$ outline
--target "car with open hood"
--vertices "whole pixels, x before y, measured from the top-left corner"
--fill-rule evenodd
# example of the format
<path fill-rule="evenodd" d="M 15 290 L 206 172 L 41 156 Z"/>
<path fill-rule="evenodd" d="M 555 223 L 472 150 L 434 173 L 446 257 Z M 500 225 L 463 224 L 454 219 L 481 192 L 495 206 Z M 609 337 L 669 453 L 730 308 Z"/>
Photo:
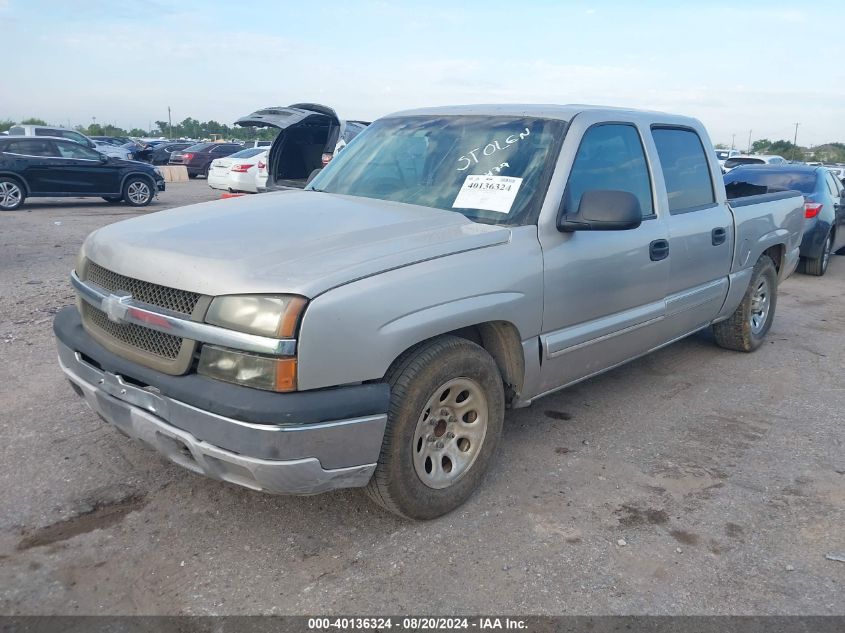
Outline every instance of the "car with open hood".
<path fill-rule="evenodd" d="M 265 189 L 303 188 L 311 176 L 321 169 L 354 138 L 368 126 L 369 122 L 353 120 L 346 121 L 339 118 L 334 110 L 326 106 L 309 103 L 299 103 L 284 107 L 266 107 L 239 119 L 235 123 L 242 127 L 276 128 L 280 130 L 269 150 L 266 171 L 267 179 Z"/>

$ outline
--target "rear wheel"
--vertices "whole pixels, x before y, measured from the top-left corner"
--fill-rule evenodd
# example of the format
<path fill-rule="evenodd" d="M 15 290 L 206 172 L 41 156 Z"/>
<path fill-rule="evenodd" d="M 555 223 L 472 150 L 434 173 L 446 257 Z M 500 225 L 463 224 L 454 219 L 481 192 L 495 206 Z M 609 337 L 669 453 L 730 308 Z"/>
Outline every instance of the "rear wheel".
<path fill-rule="evenodd" d="M 188 175 L 189 179 L 193 179 L 197 178 L 198 174 L 192 173 L 189 172 Z"/>
<path fill-rule="evenodd" d="M 388 414 L 388 422 L 376 471 L 367 488 L 369 497 L 387 510 L 404 517 L 414 519 L 432 519 L 455 509 L 467 500 L 480 483 L 493 460 L 502 430 L 505 404 L 502 380 L 494 360 L 484 349 L 474 343 L 457 337 L 446 336 L 422 344 L 399 359 L 386 377 L 391 386 L 391 402 Z"/>
<path fill-rule="evenodd" d="M 749 352 L 759 348 L 771 326 L 775 312 L 777 297 L 777 272 L 773 262 L 768 256 L 762 255 L 754 267 L 751 280 L 742 301 L 728 320 L 713 324 L 713 330 L 717 344 L 722 347 L 738 351 Z"/>
<path fill-rule="evenodd" d="M 18 209 L 23 203 L 25 199 L 25 195 L 23 186 L 18 180 L 8 177 L 0 177 L 0 210 L 5 211 L 10 211 Z"/>
<path fill-rule="evenodd" d="M 810 275 L 819 276 L 823 276 L 827 270 L 832 252 L 833 242 L 833 233 L 828 233 L 823 246 L 821 254 L 819 258 L 805 258 L 801 260 L 799 267 L 800 272 Z"/>
<path fill-rule="evenodd" d="M 153 191 L 151 183 L 147 179 L 140 177 L 130 177 L 125 184 L 122 197 L 125 202 L 131 206 L 140 207 L 149 205 L 153 198 Z"/>

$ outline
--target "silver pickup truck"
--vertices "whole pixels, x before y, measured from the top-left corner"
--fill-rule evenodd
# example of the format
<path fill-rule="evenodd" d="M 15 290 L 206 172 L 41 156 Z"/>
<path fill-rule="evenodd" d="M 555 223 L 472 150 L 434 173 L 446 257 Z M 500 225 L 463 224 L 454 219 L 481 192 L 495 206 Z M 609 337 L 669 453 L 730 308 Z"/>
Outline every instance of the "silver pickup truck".
<path fill-rule="evenodd" d="M 510 105 L 434 108 L 397 113 L 378 120 L 354 140 L 304 189 L 211 202 L 143 216 L 103 227 L 86 238 L 71 280 L 79 299 L 54 319 L 61 367 L 75 389 L 104 420 L 190 470 L 255 490 L 304 495 L 344 487 L 365 487 L 373 500 L 401 516 L 428 520 L 464 503 L 493 462 L 507 407 L 517 408 L 712 325 L 718 345 L 747 353 L 761 345 L 775 314 L 778 284 L 796 268 L 804 221 L 802 195 L 792 191 L 728 202 L 710 139 L 698 120 L 667 114 L 595 107 Z"/>

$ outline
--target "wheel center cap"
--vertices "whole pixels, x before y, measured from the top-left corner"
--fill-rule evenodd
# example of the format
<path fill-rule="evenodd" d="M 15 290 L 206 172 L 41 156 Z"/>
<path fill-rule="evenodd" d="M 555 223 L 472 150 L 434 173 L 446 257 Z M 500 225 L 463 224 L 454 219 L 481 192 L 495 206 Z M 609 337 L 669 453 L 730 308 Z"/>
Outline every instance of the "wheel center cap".
<path fill-rule="evenodd" d="M 444 435 L 446 431 L 447 427 L 446 421 L 441 419 L 437 423 L 434 428 L 434 433 L 435 437 L 440 437 Z"/>

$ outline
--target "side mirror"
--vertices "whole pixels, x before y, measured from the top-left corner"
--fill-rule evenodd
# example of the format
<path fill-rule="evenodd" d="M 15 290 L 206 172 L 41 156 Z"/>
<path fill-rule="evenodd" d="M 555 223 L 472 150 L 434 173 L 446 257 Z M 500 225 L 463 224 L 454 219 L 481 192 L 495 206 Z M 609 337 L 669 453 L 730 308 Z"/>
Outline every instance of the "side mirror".
<path fill-rule="evenodd" d="M 104 164 L 109 162 L 109 158 L 107 155 L 100 153 L 100 159 L 99 157 L 100 162 Z"/>
<path fill-rule="evenodd" d="M 629 192 L 610 190 L 593 190 L 583 192 L 577 211 L 573 213 L 562 206 L 557 219 L 557 227 L 559 231 L 566 232 L 585 230 L 625 230 L 634 229 L 641 225 L 642 217 L 641 209 L 638 198 Z"/>

